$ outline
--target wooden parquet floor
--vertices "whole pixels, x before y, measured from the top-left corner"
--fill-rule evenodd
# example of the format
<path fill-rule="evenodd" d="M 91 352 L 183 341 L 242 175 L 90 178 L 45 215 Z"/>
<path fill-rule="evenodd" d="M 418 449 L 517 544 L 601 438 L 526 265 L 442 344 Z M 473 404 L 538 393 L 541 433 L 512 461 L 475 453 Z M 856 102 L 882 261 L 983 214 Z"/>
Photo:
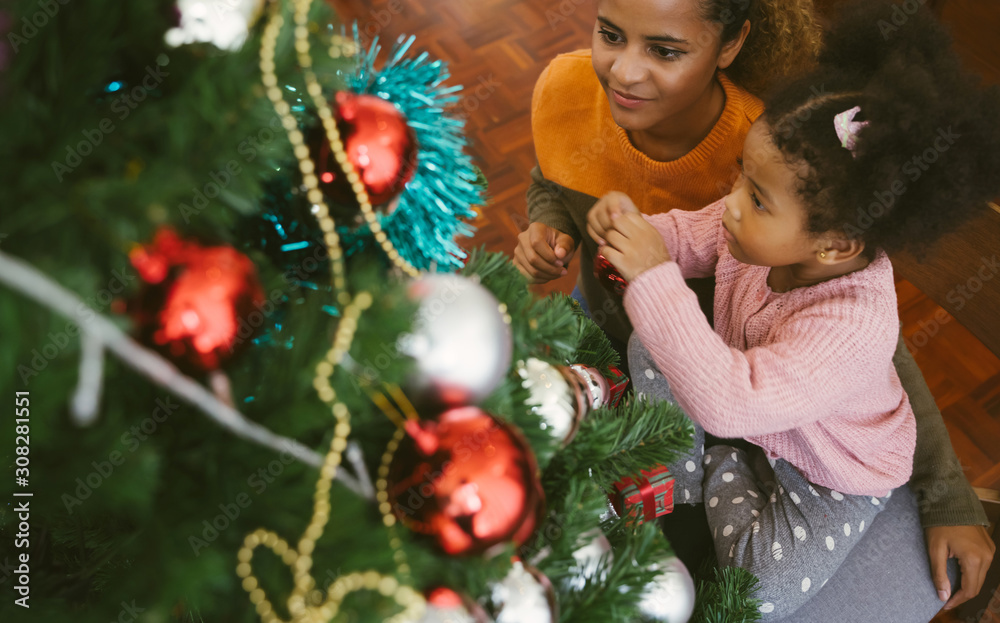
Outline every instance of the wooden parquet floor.
<path fill-rule="evenodd" d="M 594 16 L 593 3 L 583 0 L 541 2 L 521 0 L 331 0 L 345 24 L 356 19 L 362 33 L 390 43 L 401 35 L 417 35 L 416 48 L 448 62 L 452 75 L 450 83 L 467 87 L 461 108 L 466 117 L 470 149 L 488 179 L 491 200 L 476 219 L 477 234 L 463 246 L 467 248 L 483 245 L 489 250 L 512 253 L 518 233 L 526 226 L 525 193 L 534 157 L 530 128 L 530 100 L 535 79 L 555 54 L 589 46 Z M 940 308 L 907 281 L 899 280 L 897 289 L 904 336 L 912 342 L 914 354 L 942 411 L 955 449 L 971 482 L 977 486 L 1000 489 L 1000 360 L 955 321 L 938 322 L 934 319 Z M 537 289 L 539 294 L 559 290 L 569 292 L 575 280 L 575 272 Z M 964 31 L 955 33 L 959 38 L 973 36 Z"/>

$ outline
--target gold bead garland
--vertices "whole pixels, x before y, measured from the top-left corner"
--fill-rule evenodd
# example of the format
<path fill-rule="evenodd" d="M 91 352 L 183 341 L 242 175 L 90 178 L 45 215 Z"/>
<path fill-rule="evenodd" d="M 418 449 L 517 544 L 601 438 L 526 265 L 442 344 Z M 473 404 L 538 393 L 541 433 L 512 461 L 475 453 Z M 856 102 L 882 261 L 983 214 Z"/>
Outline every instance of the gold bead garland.
<path fill-rule="evenodd" d="M 390 464 L 397 449 L 405 434 L 404 428 L 397 428 L 382 457 L 376 484 L 376 499 L 379 505 L 379 510 L 382 515 L 384 524 L 390 531 L 390 545 L 394 551 L 394 558 L 398 570 L 401 574 L 408 575 L 410 571 L 405 552 L 402 548 L 402 543 L 396 532 L 397 528 L 396 518 L 392 511 L 392 507 L 389 499 L 387 478 Z"/>
<path fill-rule="evenodd" d="M 295 45 L 299 61 L 307 86 L 307 90 L 313 99 L 335 158 L 343 171 L 356 196 L 362 212 L 370 230 L 386 254 L 393 263 L 411 277 L 418 277 L 421 273 L 401 257 L 381 227 L 364 185 L 346 154 L 332 111 L 323 96 L 322 88 L 311 68 L 310 48 L 306 26 L 309 8 L 313 0 L 295 0 Z M 355 51 L 353 44 L 343 47 L 344 54 Z M 310 160 L 308 175 L 312 175 L 313 164 Z M 303 169 L 304 176 L 308 173 Z M 342 40 L 339 34 L 336 38 Z"/>
<path fill-rule="evenodd" d="M 296 121 L 292 115 L 290 106 L 284 99 L 276 77 L 274 60 L 277 39 L 284 22 L 279 4 L 275 4 L 269 21 L 262 36 L 260 59 L 262 82 L 266 89 L 266 93 L 285 129 L 302 173 L 308 200 L 313 204 L 316 217 L 321 229 L 324 233 L 324 241 L 330 257 L 333 287 L 340 305 L 345 305 L 350 298 L 346 290 L 342 252 L 334 221 L 330 216 L 330 211 L 318 186 L 318 180 L 313 172 L 315 167 Z"/>
<path fill-rule="evenodd" d="M 344 311 L 332 346 L 317 367 L 313 385 L 321 399 L 329 405 L 336 422 L 333 437 L 316 485 L 312 518 L 295 549 L 271 530 L 259 529 L 248 535 L 239 551 L 236 571 L 263 623 L 282 622 L 253 573 L 252 562 L 254 550 L 262 545 L 274 552 L 293 573 L 294 587 L 286 603 L 294 623 L 326 622 L 336 616 L 346 595 L 357 590 L 377 590 L 383 595 L 392 598 L 405 609 L 388 620 L 394 622 L 410 621 L 422 616 L 425 603 L 421 595 L 408 586 L 400 585 L 395 578 L 372 571 L 351 573 L 339 578 L 329 587 L 325 601 L 311 574 L 313 550 L 329 519 L 331 484 L 341 463 L 351 429 L 349 409 L 338 399 L 329 379 L 350 348 L 360 315 L 372 305 L 373 299 L 367 291 L 353 297 L 347 292 L 342 250 L 335 223 L 318 184 L 313 162 L 303 136 L 278 85 L 274 62 L 277 40 L 284 23 L 280 4 L 276 3 L 262 37 L 260 60 L 263 86 L 285 129 L 298 162 L 308 199 L 311 203 L 329 253 L 334 292 Z M 294 20 L 295 47 L 310 95 L 315 103 L 334 156 L 352 187 L 370 229 L 386 254 L 398 267 L 411 276 L 419 276 L 419 272 L 401 257 L 381 228 L 364 186 L 347 157 L 334 117 L 311 68 L 308 13 L 312 0 L 295 0 Z M 388 502 L 387 481 L 388 466 L 404 432 L 399 428 L 383 455 L 377 484 L 379 509 L 390 532 L 390 542 L 400 574 L 409 574 L 409 568 L 400 540 L 394 531 L 395 517 Z M 356 52 L 354 43 L 336 34 L 331 40 L 330 57 L 351 56 Z M 398 389 L 394 394 L 408 412 L 408 416 L 415 417 L 412 407 Z"/>
<path fill-rule="evenodd" d="M 341 362 L 352 341 L 360 315 L 372 305 L 374 298 L 367 292 L 360 292 L 346 307 L 332 347 L 317 366 L 314 384 L 324 402 L 330 405 L 336 422 L 330 448 L 322 466 L 314 497 L 314 508 L 311 520 L 295 549 L 271 531 L 259 529 L 247 536 L 238 554 L 237 575 L 264 623 L 281 622 L 252 571 L 253 552 L 259 546 L 269 547 L 293 571 L 294 587 L 287 603 L 292 621 L 299 623 L 328 621 L 336 615 L 345 596 L 357 590 L 376 590 L 400 604 L 405 610 L 388 620 L 402 622 L 420 617 L 424 609 L 424 599 L 419 593 L 390 576 L 384 576 L 373 571 L 351 573 L 336 580 L 329 588 L 325 599 L 314 589 L 315 581 L 311 574 L 313 550 L 329 519 L 331 483 L 341 462 L 350 432 L 349 411 L 344 403 L 338 400 L 329 380 L 335 367 Z M 409 573 L 399 539 L 394 534 L 391 540 L 401 572 Z M 401 428 L 389 444 L 393 452 L 402 435 Z M 379 490 L 385 492 L 386 485 L 380 468 Z M 391 507 L 380 503 L 380 511 L 391 516 Z M 388 469 L 385 456 L 383 458 L 386 474 Z"/>

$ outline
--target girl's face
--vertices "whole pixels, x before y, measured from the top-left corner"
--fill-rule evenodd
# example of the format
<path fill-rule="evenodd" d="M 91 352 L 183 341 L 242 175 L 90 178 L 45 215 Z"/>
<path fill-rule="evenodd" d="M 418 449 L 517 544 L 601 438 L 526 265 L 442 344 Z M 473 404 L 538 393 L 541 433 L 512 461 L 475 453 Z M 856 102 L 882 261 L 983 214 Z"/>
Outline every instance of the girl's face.
<path fill-rule="evenodd" d="M 797 185 L 806 165 L 789 165 L 778 148 L 771 141 L 767 124 L 759 120 L 752 125 L 745 141 L 742 162 L 743 171 L 737 180 L 730 194 L 725 197 L 726 210 L 722 219 L 729 250 L 736 259 L 744 263 L 763 266 L 814 265 L 818 253 L 824 248 L 824 240 L 807 231 L 807 211 L 796 191 Z"/>
<path fill-rule="evenodd" d="M 724 68 L 731 63 L 739 49 L 738 45 L 721 46 L 720 35 L 722 25 L 703 20 L 699 12 L 699 0 L 598 0 L 598 15 L 593 34 L 592 57 L 595 72 L 606 93 L 615 122 L 626 130 L 639 131 L 654 129 L 674 119 L 681 119 L 710 92 L 717 68 Z"/>

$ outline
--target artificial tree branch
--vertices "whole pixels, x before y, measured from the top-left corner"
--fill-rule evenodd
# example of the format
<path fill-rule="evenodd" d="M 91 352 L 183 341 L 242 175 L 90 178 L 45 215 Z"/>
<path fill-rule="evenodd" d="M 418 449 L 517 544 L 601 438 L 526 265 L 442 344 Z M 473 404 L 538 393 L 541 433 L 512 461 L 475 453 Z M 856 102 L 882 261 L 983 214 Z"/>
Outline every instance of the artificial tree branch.
<path fill-rule="evenodd" d="M 249 420 L 240 412 L 218 400 L 212 392 L 181 372 L 172 364 L 161 356 L 137 343 L 106 318 L 88 307 L 80 298 L 25 261 L 0 251 L 0 282 L 75 321 L 89 340 L 96 340 L 131 367 L 200 410 L 217 423 L 237 436 L 289 455 L 302 462 L 317 468 L 323 464 L 323 457 L 313 450 L 294 440 L 274 433 L 268 429 Z M 371 499 L 374 492 L 342 469 L 336 477 L 342 484 L 360 496 Z"/>

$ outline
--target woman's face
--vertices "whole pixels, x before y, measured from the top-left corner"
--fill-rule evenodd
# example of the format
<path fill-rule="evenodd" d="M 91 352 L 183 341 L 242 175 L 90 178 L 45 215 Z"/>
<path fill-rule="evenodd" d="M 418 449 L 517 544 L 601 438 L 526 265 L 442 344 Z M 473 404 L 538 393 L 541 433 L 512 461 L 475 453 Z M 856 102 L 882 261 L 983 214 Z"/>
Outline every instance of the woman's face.
<path fill-rule="evenodd" d="M 694 106 L 701 104 L 712 86 L 716 68 L 728 66 L 732 59 L 720 42 L 721 24 L 704 20 L 699 11 L 699 0 L 598 0 L 598 15 L 593 34 L 592 55 L 594 69 L 609 101 L 612 115 L 618 125 L 629 131 L 641 131 L 655 129 L 674 120 L 684 119 Z"/>

